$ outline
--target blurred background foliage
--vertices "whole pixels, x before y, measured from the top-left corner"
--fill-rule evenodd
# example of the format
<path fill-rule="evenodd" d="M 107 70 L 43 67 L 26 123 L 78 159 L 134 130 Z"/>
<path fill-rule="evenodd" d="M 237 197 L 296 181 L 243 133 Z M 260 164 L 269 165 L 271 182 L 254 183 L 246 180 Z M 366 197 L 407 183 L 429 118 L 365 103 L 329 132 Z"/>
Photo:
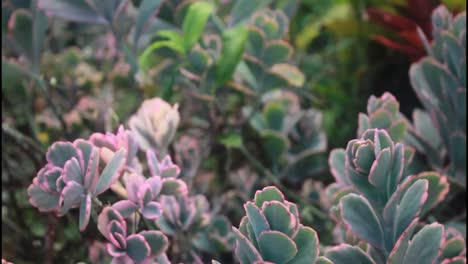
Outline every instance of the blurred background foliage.
<path fill-rule="evenodd" d="M 94 229 L 79 234 L 75 216 L 69 215 L 58 220 L 53 216 L 43 217 L 28 202 L 26 189 L 38 170 L 44 163 L 45 152 L 50 144 L 58 140 L 71 140 L 78 137 L 86 138 L 94 131 L 114 131 L 117 125 L 124 122 L 140 105 L 144 98 L 159 96 L 172 103 L 187 101 L 186 95 L 177 92 L 174 67 L 163 63 L 155 69 L 159 78 L 148 81 L 137 68 L 137 56 L 147 44 L 159 39 L 155 34 L 161 30 L 174 30 L 182 25 L 183 12 L 174 12 L 175 7 L 185 1 L 169 0 L 135 43 L 134 19 L 138 8 L 144 1 L 132 0 L 129 12 L 116 15 L 110 26 L 102 26 L 103 22 L 96 18 L 86 16 L 86 6 L 67 0 L 60 2 L 73 5 L 76 13 L 55 13 L 53 8 L 47 13 L 37 8 L 35 0 L 3 0 L 2 5 L 2 230 L 2 257 L 16 263 L 48 263 L 68 263 L 88 260 L 88 248 L 98 236 Z M 415 39 L 416 25 L 421 27 L 430 22 L 430 13 L 439 3 L 445 3 L 454 14 L 467 8 L 464 0 L 427 0 L 340 0 L 332 1 L 310 0 L 276 1 L 270 3 L 271 8 L 283 9 L 289 18 L 289 29 L 284 37 L 295 51 L 290 61 L 297 66 L 304 75 L 303 86 L 295 90 L 301 99 L 301 109 L 315 108 L 322 112 L 322 125 L 328 142 L 322 157 L 327 157 L 331 149 L 344 146 L 356 135 L 358 112 L 364 112 L 370 94 L 379 96 L 385 91 L 391 92 L 400 103 L 400 111 L 409 118 L 414 108 L 421 106 L 410 85 L 408 73 L 411 62 L 424 54 L 424 48 Z M 241 166 L 246 160 L 241 150 L 235 150 L 242 138 L 252 139 L 258 136 L 252 129 L 221 122 L 211 135 L 217 144 L 199 141 L 200 145 L 211 144 L 210 151 L 198 155 L 200 165 L 194 185 L 196 190 L 214 199 L 230 186 L 244 191 L 229 196 L 225 212 L 236 226 L 242 213 L 242 202 L 251 199 L 254 191 L 262 182 L 257 181 L 255 174 Z M 320 201 L 320 189 L 332 181 L 328 168 L 324 168 L 312 178 L 300 183 L 292 181 L 284 184 L 294 192 L 301 192 L 317 205 Z M 316 228 L 323 243 L 334 243 L 331 233 L 332 223 L 312 206 L 302 208 L 302 223 Z M 196 109 L 186 107 L 179 130 L 181 134 L 201 138 L 200 131 L 192 128 L 210 126 L 211 117 L 183 119 Z M 240 106 L 254 104 L 245 93 L 253 90 L 247 84 L 234 92 L 229 90 L 223 114 L 228 115 Z M 219 16 L 226 16 L 232 8 L 233 0 L 215 0 Z M 158 58 L 174 56 L 175 51 L 165 48 L 158 51 Z M 191 94 L 190 100 L 205 100 L 210 93 Z M 37 3 L 50 6 L 55 1 L 43 0 Z M 228 185 L 222 181 L 227 178 L 232 180 Z M 79 18 L 66 20 L 64 16 Z M 86 21 L 76 22 L 84 17 Z"/>

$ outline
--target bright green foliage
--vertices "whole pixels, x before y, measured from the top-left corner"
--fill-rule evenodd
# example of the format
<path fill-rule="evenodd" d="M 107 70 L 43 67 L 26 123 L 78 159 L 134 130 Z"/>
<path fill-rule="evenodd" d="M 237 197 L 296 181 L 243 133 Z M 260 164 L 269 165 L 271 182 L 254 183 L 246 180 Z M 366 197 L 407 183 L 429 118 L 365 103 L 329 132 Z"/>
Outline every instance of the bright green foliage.
<path fill-rule="evenodd" d="M 422 153 L 427 153 L 432 166 L 436 170 L 446 173 L 459 183 L 465 186 L 466 170 L 466 47 L 466 12 L 462 12 L 455 17 L 444 6 L 440 6 L 432 14 L 433 37 L 434 41 L 429 44 L 426 38 L 421 34 L 429 55 L 413 65 L 410 70 L 410 78 L 413 88 L 428 114 L 419 111 L 414 114 L 415 129 L 411 133 L 411 139 L 410 144 L 415 146 Z M 449 166 L 445 167 L 444 160 L 448 158 L 450 162 Z"/>
<path fill-rule="evenodd" d="M 236 246 L 235 253 L 238 260 L 241 264 L 256 263 L 296 264 L 303 263 L 316 263 L 319 252 L 317 235 L 315 231 L 309 227 L 303 226 L 300 222 L 298 209 L 296 205 L 285 200 L 283 195 L 276 187 L 270 186 L 256 192 L 255 197 L 253 201 L 248 201 L 244 206 L 247 215 L 242 218 L 239 229 L 233 228 L 236 239 Z"/>

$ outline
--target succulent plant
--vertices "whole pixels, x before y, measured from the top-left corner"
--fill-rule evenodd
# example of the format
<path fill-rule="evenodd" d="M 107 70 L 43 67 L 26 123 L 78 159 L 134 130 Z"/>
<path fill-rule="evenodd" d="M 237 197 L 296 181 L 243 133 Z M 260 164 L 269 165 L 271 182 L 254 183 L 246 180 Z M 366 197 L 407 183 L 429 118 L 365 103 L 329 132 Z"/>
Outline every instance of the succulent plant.
<path fill-rule="evenodd" d="M 435 148 L 436 153 L 429 158 L 435 169 L 446 173 L 465 187 L 466 169 L 465 159 L 466 155 L 466 11 L 454 17 L 443 4 L 435 9 L 432 15 L 433 37 L 433 42 L 429 44 L 423 33 L 419 34 L 429 55 L 410 66 L 410 80 L 414 90 L 425 108 L 427 115 L 416 112 L 414 122 L 420 123 L 411 134 L 413 136 L 412 141 L 419 151 L 433 153 Z M 426 118 L 430 117 L 431 124 L 426 120 L 417 120 Z M 445 168 L 445 159 L 449 160 L 449 165 Z"/>
<path fill-rule="evenodd" d="M 135 115 L 130 118 L 128 123 L 130 128 L 134 132 L 139 145 L 144 151 L 151 150 L 159 150 L 162 156 L 164 156 L 170 143 L 173 139 L 180 120 L 178 109 L 178 105 L 176 104 L 172 106 L 160 98 L 154 98 L 152 99 L 145 100 Z"/>
<path fill-rule="evenodd" d="M 127 150 L 126 162 L 127 160 L 126 166 L 136 169 L 140 167 L 136 157 L 138 150 L 138 144 L 135 139 L 134 135 L 132 135 L 133 132 L 129 130 L 125 130 L 123 126 L 120 125 L 116 134 L 110 133 L 109 132 L 105 134 L 99 133 L 94 133 L 90 136 L 89 141 L 94 145 L 100 148 L 104 147 L 109 149 L 110 151 L 115 152 L 122 148 Z"/>
<path fill-rule="evenodd" d="M 160 202 L 164 204 L 162 217 L 157 220 L 158 227 L 167 235 L 175 235 L 176 233 L 191 230 L 195 230 L 199 229 L 207 224 L 209 216 L 208 213 L 208 203 L 205 197 L 201 195 L 190 197 L 185 195 L 178 198 L 171 196 L 162 196 Z"/>
<path fill-rule="evenodd" d="M 239 229 L 233 228 L 236 239 L 236 245 L 235 254 L 238 260 L 241 264 L 248 263 L 316 263 L 319 252 L 317 234 L 312 228 L 304 226 L 300 223 L 298 209 L 296 205 L 287 201 L 279 190 L 275 187 L 270 186 L 256 192 L 255 197 L 253 201 L 248 201 L 244 206 L 247 215 L 242 218 Z"/>
<path fill-rule="evenodd" d="M 107 251 L 113 258 L 112 263 L 154 263 L 154 258 L 166 251 L 168 247 L 168 240 L 162 232 L 154 230 L 140 232 L 136 234 L 127 234 L 127 223 L 117 210 L 111 207 L 105 207 L 100 214 L 98 218 L 98 228 L 102 235 L 108 240 Z"/>
<path fill-rule="evenodd" d="M 304 75 L 297 67 L 289 63 L 293 53 L 293 49 L 290 44 L 282 39 L 288 30 L 289 19 L 282 10 L 273 10 L 266 8 L 254 13 L 251 17 L 248 24 L 248 34 L 246 52 L 244 56 L 246 63 L 256 80 L 249 82 L 249 86 L 253 90 L 262 94 L 273 89 L 288 87 L 301 87 L 304 83 Z"/>
<path fill-rule="evenodd" d="M 416 175 L 407 175 L 408 160 L 402 143 L 394 143 L 386 131 L 381 129 L 370 129 L 365 131 L 360 139 L 350 141 L 345 151 L 335 149 L 330 158 L 332 173 L 337 180 L 331 200 L 335 204 L 331 209 L 332 214 L 345 228 L 362 241 L 368 243 L 364 251 L 357 246 L 343 245 L 331 249 L 324 255 L 335 263 L 346 263 L 346 258 L 355 257 L 361 259 L 361 263 L 410 263 L 418 257 L 428 263 L 435 261 L 443 245 L 444 227 L 439 224 L 424 225 L 422 229 L 416 232 L 416 228 L 421 218 L 446 196 L 449 187 L 446 177 L 435 172 L 423 172 Z"/>
<path fill-rule="evenodd" d="M 321 112 L 311 108 L 306 110 L 301 109 L 298 96 L 291 92 L 282 90 L 276 90 L 265 94 L 262 98 L 264 104 L 262 112 L 255 112 L 250 108 L 244 108 L 244 115 L 251 116 L 250 125 L 259 133 L 262 140 L 262 145 L 270 162 L 270 166 L 283 170 L 280 174 L 280 178 L 288 174 L 288 179 L 294 182 L 298 182 L 305 177 L 316 174 L 324 168 L 324 158 L 322 154 L 326 151 L 327 143 L 326 136 L 321 126 L 322 120 Z"/>
<path fill-rule="evenodd" d="M 443 247 L 441 252 L 438 257 L 437 263 L 454 263 L 452 264 L 459 263 L 466 263 L 466 249 L 465 240 L 460 232 L 459 232 L 454 229 L 449 227 L 450 228 L 446 228 Z"/>
<path fill-rule="evenodd" d="M 92 207 L 92 199 L 104 192 L 119 178 L 124 166 L 126 162 L 126 149 L 121 149 L 116 152 L 101 173 L 99 175 L 99 149 L 91 144 L 89 141 L 79 139 L 72 142 L 56 142 L 49 149 L 46 155 L 47 163 L 39 172 L 28 189 L 29 201 L 32 205 L 36 207 L 42 212 L 56 212 L 57 215 L 62 216 L 72 208 L 80 206 L 79 226 L 82 232 L 88 224 Z"/>
<path fill-rule="evenodd" d="M 121 200 L 111 206 L 116 209 L 117 209 L 124 218 L 126 218 L 138 211 L 146 218 L 152 220 L 156 219 L 162 215 L 162 208 L 160 203 L 154 201 L 161 191 L 163 187 L 162 177 L 156 176 L 146 179 L 142 175 L 134 174 L 127 179 L 126 188 L 128 196 L 128 200 Z"/>
<path fill-rule="evenodd" d="M 405 136 L 408 128 L 410 126 L 409 122 L 399 111 L 399 103 L 391 93 L 386 92 L 380 97 L 371 96 L 368 101 L 367 108 L 367 115 L 363 113 L 359 113 L 359 125 L 357 135 L 359 138 L 368 129 L 372 128 L 385 129 L 392 139 L 393 141 L 398 142 L 402 140 Z"/>
<path fill-rule="evenodd" d="M 171 237 L 179 243 L 180 248 L 173 254 L 178 254 L 181 258 L 194 263 L 202 263 L 200 258 L 197 252 L 193 250 L 208 252 L 212 254 L 216 254 L 231 250 L 233 242 L 233 237 L 231 231 L 231 224 L 225 217 L 214 215 L 209 211 L 209 203 L 203 195 L 198 195 L 191 197 L 185 195 L 180 197 L 168 196 L 162 196 L 160 204 L 164 204 L 163 211 L 163 215 L 155 222 L 163 233 Z"/>

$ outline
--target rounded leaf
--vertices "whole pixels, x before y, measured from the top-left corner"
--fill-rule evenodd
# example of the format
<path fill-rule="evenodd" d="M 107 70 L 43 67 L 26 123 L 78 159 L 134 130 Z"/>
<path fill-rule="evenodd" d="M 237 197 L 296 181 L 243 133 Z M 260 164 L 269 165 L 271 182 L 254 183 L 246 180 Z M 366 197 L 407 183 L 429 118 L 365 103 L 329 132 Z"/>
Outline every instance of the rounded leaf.
<path fill-rule="evenodd" d="M 279 264 L 283 263 L 287 263 L 294 258 L 298 251 L 298 250 L 293 240 L 282 233 L 277 231 L 265 231 L 260 234 L 258 241 L 259 249 L 262 256 L 264 260 Z"/>

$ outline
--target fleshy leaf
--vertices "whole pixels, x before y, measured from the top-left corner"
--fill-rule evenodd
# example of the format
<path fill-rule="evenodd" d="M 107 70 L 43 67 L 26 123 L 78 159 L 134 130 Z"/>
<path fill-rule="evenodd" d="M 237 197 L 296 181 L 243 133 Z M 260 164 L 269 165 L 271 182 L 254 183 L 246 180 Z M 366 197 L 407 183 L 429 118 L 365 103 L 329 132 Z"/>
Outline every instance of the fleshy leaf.
<path fill-rule="evenodd" d="M 259 248 L 264 260 L 279 264 L 282 263 L 288 263 L 296 255 L 298 251 L 294 241 L 281 232 L 275 231 L 265 231 L 260 234 L 258 240 Z"/>
<path fill-rule="evenodd" d="M 317 233 L 311 228 L 300 225 L 297 233 L 293 239 L 297 247 L 298 252 L 292 260 L 287 264 L 303 264 L 314 263 L 319 253 L 319 243 Z"/>
<path fill-rule="evenodd" d="M 123 218 L 127 218 L 138 210 L 138 205 L 131 201 L 127 200 L 120 200 L 112 205 L 113 208 L 119 211 Z"/>
<path fill-rule="evenodd" d="M 383 229 L 375 211 L 366 199 L 361 196 L 354 194 L 348 194 L 340 200 L 340 208 L 341 214 L 345 223 L 355 234 L 368 242 L 378 248 L 382 248 L 383 236 Z"/>
<path fill-rule="evenodd" d="M 128 255 L 133 261 L 138 262 L 145 260 L 146 258 L 150 256 L 151 250 L 151 249 L 148 243 L 146 242 L 145 237 L 139 234 L 135 234 L 127 237 L 127 246 L 126 250 Z"/>
<path fill-rule="evenodd" d="M 105 191 L 117 180 L 121 173 L 125 165 L 126 161 L 126 150 L 122 148 L 122 149 L 115 153 L 111 160 L 106 166 L 102 172 L 96 184 L 94 191 L 94 195 L 99 195 Z"/>
<path fill-rule="evenodd" d="M 330 249 L 325 253 L 325 257 L 329 259 L 335 264 L 347 264 L 351 263 L 356 264 L 375 264 L 375 262 L 371 259 L 369 255 L 365 253 L 362 249 L 356 246 L 352 246 L 345 244 L 341 244 Z"/>
<path fill-rule="evenodd" d="M 273 186 L 269 186 L 267 187 L 266 187 L 261 190 L 256 191 L 254 198 L 254 201 L 257 206 L 260 207 L 262 206 L 264 202 L 273 201 L 285 202 L 284 201 L 284 197 L 283 195 L 277 187 Z"/>
<path fill-rule="evenodd" d="M 240 262 L 242 264 L 248 264 L 252 263 L 256 261 L 262 260 L 262 258 L 260 254 L 254 246 L 249 241 L 239 230 L 234 227 L 233 228 L 234 234 L 236 237 L 237 242 L 236 245 L 235 253 L 237 258 Z"/>
<path fill-rule="evenodd" d="M 87 226 L 87 225 L 89 222 L 90 217 L 92 208 L 91 207 L 91 198 L 90 194 L 87 194 L 84 199 L 82 199 L 80 204 L 79 223 L 79 227 L 81 232 L 84 231 Z"/>
<path fill-rule="evenodd" d="M 154 230 L 149 230 L 151 231 L 143 231 L 139 233 L 142 237 L 143 236 L 150 247 L 151 250 L 150 255 L 152 256 L 156 256 L 161 254 L 167 250 L 169 243 L 168 245 L 168 240 L 167 238 L 162 232 Z"/>
<path fill-rule="evenodd" d="M 422 228 L 413 238 L 410 242 L 404 259 L 402 264 L 427 263 L 433 263 L 437 256 L 439 252 L 443 242 L 443 236 L 444 230 L 443 226 L 437 223 L 433 223 Z"/>

